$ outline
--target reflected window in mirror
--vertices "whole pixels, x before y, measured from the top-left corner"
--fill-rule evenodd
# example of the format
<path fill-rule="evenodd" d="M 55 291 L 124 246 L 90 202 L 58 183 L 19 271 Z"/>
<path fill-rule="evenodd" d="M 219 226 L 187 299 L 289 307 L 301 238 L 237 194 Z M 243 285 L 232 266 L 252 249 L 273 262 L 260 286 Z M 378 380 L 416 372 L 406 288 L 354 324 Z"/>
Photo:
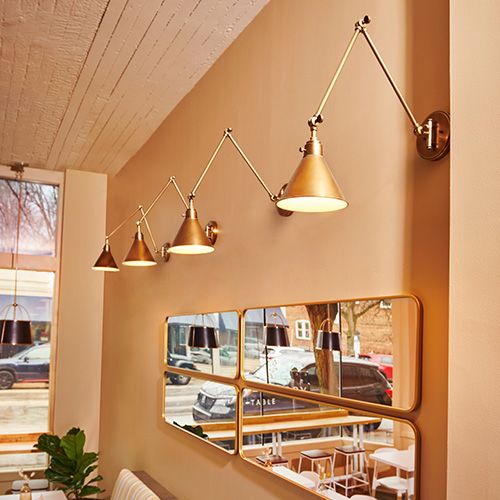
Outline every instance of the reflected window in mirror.
<path fill-rule="evenodd" d="M 243 370 L 245 379 L 309 391 L 407 410 L 416 405 L 419 392 L 417 388 L 420 326 L 420 308 L 417 300 L 412 297 L 384 298 L 274 307 L 247 310 L 244 315 L 244 363 Z M 276 321 L 276 317 L 280 318 L 288 337 L 288 345 L 266 345 L 266 327 Z"/>
<path fill-rule="evenodd" d="M 238 313 L 234 311 L 222 312 L 167 317 L 167 328 L 166 359 L 167 365 L 194 371 L 215 374 L 235 378 L 238 355 L 238 336 L 239 324 Z M 214 331 L 218 347 L 201 346 L 197 347 L 190 344 L 189 340 L 190 332 L 193 327 L 206 327 L 209 332 Z M 178 379 L 180 384 L 186 383 L 188 376 Z"/>
<path fill-rule="evenodd" d="M 181 387 L 171 381 L 174 373 L 170 372 L 165 375 L 164 417 L 166 422 L 230 453 L 235 454 L 236 432 L 236 411 L 238 400 L 236 388 L 232 385 L 209 381 L 194 376 L 190 378 L 188 383 Z"/>

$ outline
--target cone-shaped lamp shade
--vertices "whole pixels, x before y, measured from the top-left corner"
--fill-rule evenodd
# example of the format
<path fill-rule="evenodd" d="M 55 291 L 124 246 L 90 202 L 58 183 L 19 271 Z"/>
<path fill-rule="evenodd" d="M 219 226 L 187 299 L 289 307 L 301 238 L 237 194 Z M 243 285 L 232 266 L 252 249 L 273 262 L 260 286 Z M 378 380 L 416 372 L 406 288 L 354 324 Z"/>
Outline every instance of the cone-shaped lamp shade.
<path fill-rule="evenodd" d="M 304 149 L 304 156 L 277 203 L 278 208 L 290 211 L 315 213 L 335 211 L 345 208 L 348 204 L 329 167 L 323 156 L 322 145 L 317 139 L 310 139 Z"/>
<path fill-rule="evenodd" d="M 131 266 L 140 267 L 153 266 L 158 264 L 154 259 L 143 238 L 140 228 L 138 230 L 135 236 L 134 241 L 128 253 L 123 262 L 124 265 Z"/>
<path fill-rule="evenodd" d="M 189 208 L 186 212 L 185 218 L 169 250 L 170 253 L 178 254 L 191 255 L 211 253 L 215 250 L 200 224 L 198 219 L 196 210 L 193 208 Z"/>
<path fill-rule="evenodd" d="M 266 346 L 290 347 L 288 334 L 286 326 L 280 325 L 265 325 L 265 342 Z"/>
<path fill-rule="evenodd" d="M 219 346 L 218 336 L 216 331 L 214 327 L 206 326 L 191 326 L 189 331 L 188 342 L 189 347 L 206 348 L 218 348 Z"/>
<path fill-rule="evenodd" d="M 106 242 L 100 255 L 92 268 L 94 270 L 113 272 L 120 271 L 111 253 L 109 244 Z"/>
<path fill-rule="evenodd" d="M 32 344 L 31 329 L 31 322 L 27 320 L 10 320 L 4 319 L 2 326 L 0 340 L 1 344 L 20 345 L 28 345 Z"/>
<path fill-rule="evenodd" d="M 318 330 L 318 333 L 316 343 L 316 349 L 326 350 L 333 351 L 341 351 L 340 333 L 328 330 Z"/>

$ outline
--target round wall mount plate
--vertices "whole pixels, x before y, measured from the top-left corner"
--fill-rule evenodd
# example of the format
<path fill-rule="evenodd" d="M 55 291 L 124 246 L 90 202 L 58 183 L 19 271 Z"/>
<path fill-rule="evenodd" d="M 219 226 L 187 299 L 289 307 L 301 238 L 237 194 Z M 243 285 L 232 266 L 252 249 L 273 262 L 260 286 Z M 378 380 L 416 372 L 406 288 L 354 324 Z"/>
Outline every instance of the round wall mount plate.
<path fill-rule="evenodd" d="M 439 160 L 448 154 L 450 147 L 450 118 L 449 114 L 443 111 L 435 111 L 424 119 L 423 124 L 427 123 L 429 119 L 432 119 L 433 125 L 433 132 L 434 136 L 433 141 L 433 147 L 428 150 L 427 143 L 427 135 L 418 135 L 416 141 L 417 153 L 425 160 L 435 161 Z"/>

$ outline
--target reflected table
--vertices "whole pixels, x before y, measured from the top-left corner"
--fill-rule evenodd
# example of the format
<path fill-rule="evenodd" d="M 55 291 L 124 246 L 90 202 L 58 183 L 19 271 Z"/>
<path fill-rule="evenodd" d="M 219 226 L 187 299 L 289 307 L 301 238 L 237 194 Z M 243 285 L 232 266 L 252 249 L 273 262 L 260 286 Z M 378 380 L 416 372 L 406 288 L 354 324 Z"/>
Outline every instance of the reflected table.
<path fill-rule="evenodd" d="M 413 450 L 408 449 L 406 450 L 401 450 L 389 451 L 382 453 L 371 454 L 369 458 L 376 462 L 392 467 L 398 470 L 402 470 L 408 473 L 408 494 L 409 498 L 413 498 L 414 492 L 414 481 L 413 476 L 415 467 L 414 463 L 415 454 Z M 373 484 L 375 484 L 376 478 L 375 476 L 373 479 Z"/>
<path fill-rule="evenodd" d="M 347 426 L 353 428 L 353 445 L 362 448 L 364 443 L 364 425 L 377 423 L 381 421 L 381 418 L 349 415 L 336 417 L 303 419 L 297 418 L 283 421 L 260 423 L 244 423 L 243 428 L 243 435 L 262 434 L 271 433 L 273 438 L 272 442 L 273 454 L 278 455 L 282 455 L 282 434 L 288 432 L 325 428 L 342 427 Z"/>

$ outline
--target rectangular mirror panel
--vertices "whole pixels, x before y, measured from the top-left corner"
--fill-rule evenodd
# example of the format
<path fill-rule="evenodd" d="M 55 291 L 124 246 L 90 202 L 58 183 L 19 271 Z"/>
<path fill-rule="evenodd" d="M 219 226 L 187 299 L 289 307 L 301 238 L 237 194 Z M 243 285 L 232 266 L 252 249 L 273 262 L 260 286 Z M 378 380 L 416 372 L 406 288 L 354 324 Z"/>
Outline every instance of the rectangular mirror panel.
<path fill-rule="evenodd" d="M 408 411 L 416 405 L 419 392 L 417 384 L 418 356 L 420 333 L 420 306 L 414 297 L 398 297 L 274 307 L 247 310 L 244 315 L 244 362 L 243 371 L 245 379 L 337 396 L 379 405 L 391 406 Z"/>
<path fill-rule="evenodd" d="M 165 377 L 164 417 L 166 422 L 193 434 L 199 438 L 219 447 L 230 453 L 235 453 L 237 392 L 235 387 L 231 385 L 212 382 L 195 377 L 190 378 L 189 384 L 183 385 L 172 384 L 170 380 L 171 374 Z"/>
<path fill-rule="evenodd" d="M 166 359 L 167 365 L 196 371 L 226 376 L 232 378 L 236 377 L 236 369 L 238 354 L 238 336 L 239 324 L 238 313 L 234 311 L 181 316 L 172 316 L 167 318 L 167 348 Z M 219 348 L 199 347 L 190 347 L 188 343 L 190 328 L 196 326 L 204 326 L 214 328 L 219 344 Z M 180 377 L 172 375 L 171 379 L 172 383 L 185 384 L 189 377 Z"/>
<path fill-rule="evenodd" d="M 395 499 L 399 491 L 406 498 L 415 498 L 414 476 L 415 472 L 415 434 L 413 428 L 407 423 L 352 411 L 330 405 L 320 404 L 300 398 L 292 398 L 272 393 L 266 393 L 246 388 L 242 394 L 243 418 L 242 437 L 242 456 L 267 471 L 314 492 L 320 497 L 342 500 L 357 494 L 371 495 L 378 499 Z"/>

